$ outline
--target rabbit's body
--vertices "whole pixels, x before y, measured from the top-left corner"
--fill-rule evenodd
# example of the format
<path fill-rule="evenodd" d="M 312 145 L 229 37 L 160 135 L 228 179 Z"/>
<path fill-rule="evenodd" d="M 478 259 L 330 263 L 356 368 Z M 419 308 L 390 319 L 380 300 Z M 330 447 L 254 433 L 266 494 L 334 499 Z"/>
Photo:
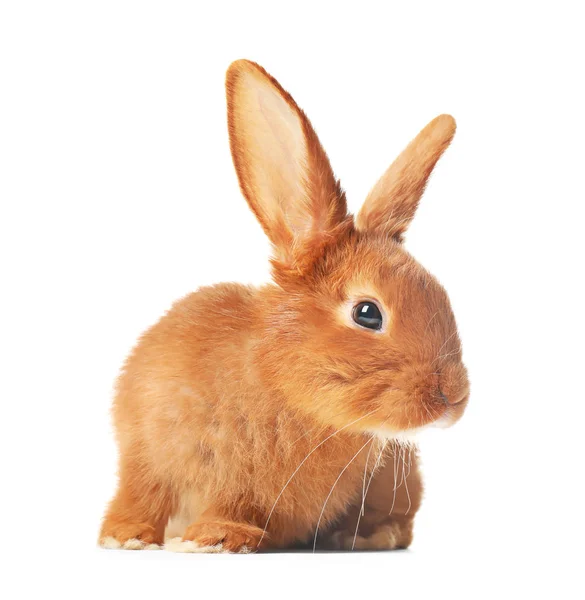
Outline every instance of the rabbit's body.
<path fill-rule="evenodd" d="M 328 548 L 392 548 L 409 546 L 412 536 L 412 521 L 420 503 L 421 487 L 415 451 L 395 441 L 437 421 L 449 424 L 461 418 L 470 393 L 454 318 L 444 288 L 403 249 L 402 236 L 414 214 L 430 172 L 455 133 L 454 119 L 444 114 L 430 123 L 382 176 L 355 219 L 347 213 L 345 197 L 309 121 L 279 84 L 253 62 L 237 61 L 228 70 L 227 87 L 231 150 L 243 193 L 273 244 L 273 283 L 257 289 L 230 283 L 204 288 L 182 299 L 141 338 L 119 377 L 113 414 L 120 451 L 119 487 L 104 520 L 99 540 L 105 545 L 136 547 L 162 542 L 168 519 L 189 518 L 182 538 L 200 547 L 221 545 L 229 551 L 291 546 L 319 540 Z"/>
<path fill-rule="evenodd" d="M 294 471 L 308 455 L 301 477 L 293 478 L 278 501 L 271 517 L 272 530 L 279 534 L 270 536 L 271 542 L 282 546 L 304 539 L 313 534 L 323 507 L 322 528 L 341 515 L 361 490 L 368 447 L 361 452 L 344 473 L 324 507 L 325 500 L 340 472 L 369 438 L 340 432 L 309 456 L 314 447 L 336 431 L 289 407 L 277 389 L 270 389 L 270 383 L 258 369 L 257 353 L 263 351 L 263 342 L 270 333 L 265 311 L 266 301 L 270 306 L 278 289 L 273 286 L 258 290 L 234 284 L 223 284 L 198 291 L 177 302 L 163 318 L 145 334 L 130 357 L 119 380 L 114 412 L 119 444 L 124 456 L 122 466 L 140 472 L 144 479 L 137 482 L 136 496 L 153 487 L 162 497 L 148 500 L 153 506 L 164 505 L 167 511 L 155 520 L 165 522 L 169 517 L 186 516 L 193 522 L 208 510 L 225 506 L 234 520 L 249 518 L 250 507 L 254 507 L 258 525 L 267 520 L 275 500 Z M 371 472 L 382 443 L 374 439 L 367 475 Z M 149 541 L 161 542 L 160 532 Z"/>

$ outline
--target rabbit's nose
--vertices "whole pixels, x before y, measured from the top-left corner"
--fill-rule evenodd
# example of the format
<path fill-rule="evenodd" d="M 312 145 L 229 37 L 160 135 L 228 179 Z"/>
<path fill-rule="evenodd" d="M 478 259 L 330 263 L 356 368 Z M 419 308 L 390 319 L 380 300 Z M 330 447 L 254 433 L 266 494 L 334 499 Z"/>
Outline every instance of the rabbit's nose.
<path fill-rule="evenodd" d="M 466 393 L 462 393 L 448 396 L 444 394 L 442 390 L 439 390 L 440 399 L 447 405 L 456 405 L 460 403 L 465 400 Z"/>

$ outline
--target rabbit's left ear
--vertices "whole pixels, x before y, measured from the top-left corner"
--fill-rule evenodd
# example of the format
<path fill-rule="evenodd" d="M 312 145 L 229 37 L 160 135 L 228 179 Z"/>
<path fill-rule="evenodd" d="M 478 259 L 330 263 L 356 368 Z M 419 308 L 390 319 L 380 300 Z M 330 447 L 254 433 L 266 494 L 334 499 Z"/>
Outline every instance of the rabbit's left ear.
<path fill-rule="evenodd" d="M 429 177 L 435 165 L 452 140 L 456 129 L 455 120 L 449 115 L 444 114 L 437 117 L 426 126 L 405 149 L 382 176 L 371 191 L 356 218 L 356 228 L 363 231 L 379 231 L 400 241 L 415 214 L 420 199 L 425 189 Z"/>
<path fill-rule="evenodd" d="M 289 269 L 298 270 L 312 244 L 328 235 L 347 215 L 345 196 L 334 176 L 327 157 L 309 121 L 288 93 L 261 66 L 246 60 L 238 60 L 229 67 L 226 78 L 230 146 L 241 189 L 247 201 L 275 248 L 277 262 Z"/>

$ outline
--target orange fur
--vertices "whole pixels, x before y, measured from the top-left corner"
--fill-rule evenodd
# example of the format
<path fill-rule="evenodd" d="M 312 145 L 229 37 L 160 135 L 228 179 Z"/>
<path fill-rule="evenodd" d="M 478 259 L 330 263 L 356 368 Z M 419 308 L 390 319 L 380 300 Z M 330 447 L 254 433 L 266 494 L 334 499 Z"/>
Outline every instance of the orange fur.
<path fill-rule="evenodd" d="M 119 489 L 104 518 L 100 539 L 161 543 L 168 520 L 180 514 L 191 519 L 183 539 L 211 546 L 221 543 L 227 549 L 282 547 L 311 542 L 319 525 L 319 545 L 347 548 L 348 532 L 357 526 L 356 508 L 361 509 L 364 479 L 372 479 L 355 547 L 407 547 L 412 535 L 412 519 L 420 503 L 421 487 L 414 451 L 408 450 L 410 469 L 395 494 L 396 458 L 403 451 L 392 441 L 386 448 L 382 438 L 423 427 L 441 418 L 455 422 L 463 412 L 470 393 L 456 326 L 445 290 L 401 247 L 401 233 L 413 214 L 431 170 L 455 130 L 444 116 L 423 130 L 368 197 L 356 227 L 325 154 L 307 118 L 278 83 L 256 64 L 237 60 L 227 74 L 228 116 L 232 153 L 243 193 L 274 246 L 273 272 L 275 283 L 257 289 L 231 283 L 201 289 L 177 302 L 162 319 L 142 336 L 119 376 L 113 414 L 120 454 Z M 385 328 L 379 332 L 361 328 L 351 321 L 351 305 L 363 299 L 376 300 L 386 315 Z"/>
<path fill-rule="evenodd" d="M 414 517 L 420 506 L 422 498 L 422 485 L 416 450 L 410 447 L 402 448 L 397 444 L 391 444 L 385 453 L 385 461 L 376 472 L 370 484 L 363 505 L 362 517 L 359 516 L 362 509 L 362 497 L 350 508 L 345 516 L 326 535 L 322 544 L 323 548 L 344 549 L 395 549 L 408 547 L 412 541 Z"/>
<path fill-rule="evenodd" d="M 376 229 L 396 238 L 400 241 L 414 215 L 432 170 L 442 154 L 450 143 L 455 133 L 456 125 L 454 119 L 449 115 L 440 115 L 428 124 L 406 148 L 382 176 L 371 191 L 356 219 L 356 225 L 359 229 L 370 230 Z M 389 213 L 388 205 L 391 200 L 393 209 Z"/>

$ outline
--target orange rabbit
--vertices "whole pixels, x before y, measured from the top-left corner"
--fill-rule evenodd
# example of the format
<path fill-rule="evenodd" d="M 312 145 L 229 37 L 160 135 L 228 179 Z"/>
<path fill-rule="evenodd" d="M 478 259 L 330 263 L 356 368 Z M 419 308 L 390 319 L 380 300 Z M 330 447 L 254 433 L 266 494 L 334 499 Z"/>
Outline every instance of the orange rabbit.
<path fill-rule="evenodd" d="M 109 547 L 140 548 L 162 543 L 169 518 L 189 520 L 182 537 L 194 547 L 237 552 L 304 545 L 337 548 L 392 548 L 409 546 L 412 536 L 412 521 L 420 502 L 421 486 L 415 447 L 401 442 L 418 429 L 437 422 L 448 425 L 461 418 L 470 391 L 454 317 L 446 293 L 439 283 L 404 250 L 401 237 L 412 219 L 432 169 L 456 132 L 453 118 L 442 114 L 425 127 L 377 182 L 355 219 L 347 211 L 345 196 L 310 123 L 289 94 L 258 65 L 241 59 L 230 66 L 226 81 L 231 151 L 242 192 L 272 243 L 273 283 L 257 288 L 231 283 L 203 288 L 178 301 L 162 319 L 144 334 L 127 360 L 118 381 L 113 414 L 120 454 L 118 490 L 104 517 L 99 543 Z"/>

